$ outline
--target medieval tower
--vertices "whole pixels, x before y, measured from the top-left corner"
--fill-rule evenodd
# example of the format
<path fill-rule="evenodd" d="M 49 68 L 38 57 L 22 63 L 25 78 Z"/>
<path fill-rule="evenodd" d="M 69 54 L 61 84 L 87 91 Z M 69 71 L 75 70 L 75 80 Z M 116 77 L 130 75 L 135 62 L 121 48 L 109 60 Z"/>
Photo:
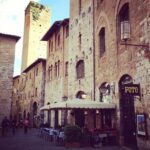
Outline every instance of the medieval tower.
<path fill-rule="evenodd" d="M 47 47 L 46 42 L 41 41 L 41 39 L 50 26 L 50 10 L 46 7 L 36 2 L 31 1 L 28 5 L 25 11 L 25 15 L 24 32 L 23 46 L 22 59 L 22 64 L 21 71 L 23 71 L 24 70 L 36 60 L 39 58 L 46 58 L 46 51 Z"/>

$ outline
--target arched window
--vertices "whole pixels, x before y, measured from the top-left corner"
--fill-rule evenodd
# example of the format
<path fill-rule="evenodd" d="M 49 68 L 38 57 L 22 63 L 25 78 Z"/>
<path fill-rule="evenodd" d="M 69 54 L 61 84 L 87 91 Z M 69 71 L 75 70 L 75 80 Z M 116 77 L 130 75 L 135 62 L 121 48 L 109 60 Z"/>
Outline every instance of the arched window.
<path fill-rule="evenodd" d="M 102 28 L 101 29 L 99 33 L 99 42 L 100 52 L 100 56 L 104 56 L 102 55 L 104 54 L 106 50 L 105 43 L 105 28 L 104 27 Z"/>
<path fill-rule="evenodd" d="M 123 5 L 119 12 L 119 17 L 118 15 L 119 19 L 118 17 L 119 23 L 119 30 L 120 36 L 118 36 L 122 39 L 120 40 L 128 40 L 130 37 L 130 29 L 129 14 L 129 4 L 127 3 Z"/>
<path fill-rule="evenodd" d="M 77 62 L 79 63 L 76 64 L 76 69 L 77 79 L 83 78 L 84 76 L 84 62 L 85 61 L 81 60 Z"/>

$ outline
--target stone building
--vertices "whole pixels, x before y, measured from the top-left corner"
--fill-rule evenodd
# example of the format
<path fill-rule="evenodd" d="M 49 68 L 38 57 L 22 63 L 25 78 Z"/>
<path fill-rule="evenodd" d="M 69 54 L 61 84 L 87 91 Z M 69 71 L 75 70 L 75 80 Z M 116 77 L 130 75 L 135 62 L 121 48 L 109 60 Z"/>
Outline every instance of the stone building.
<path fill-rule="evenodd" d="M 45 74 L 46 60 L 42 58 L 38 58 L 38 59 L 23 71 L 23 73 L 25 76 L 25 80 L 24 95 L 22 95 L 22 100 L 24 101 L 24 105 L 23 111 L 24 117 L 30 117 L 31 121 L 33 124 L 33 126 L 37 124 L 38 122 L 37 123 L 39 117 L 43 118 L 43 114 L 41 114 L 40 109 L 44 104 L 45 94 Z"/>
<path fill-rule="evenodd" d="M 46 60 L 42 58 L 39 58 L 33 63 L 25 69 L 19 77 L 14 77 L 14 85 L 13 98 L 13 102 L 15 105 L 16 102 L 16 106 L 13 104 L 12 111 L 13 109 L 12 114 L 15 118 L 16 117 L 18 122 L 22 119 L 28 118 L 33 126 L 39 125 L 39 124 L 41 120 L 38 120 L 43 118 L 43 115 L 41 111 L 40 113 L 40 108 L 44 105 L 45 89 L 45 74 Z"/>
<path fill-rule="evenodd" d="M 68 48 L 69 28 L 69 19 L 63 19 L 65 20 L 57 21 L 50 27 L 50 28 L 47 32 L 42 39 L 43 41 L 47 41 L 48 45 L 47 50 L 47 56 L 46 71 L 46 75 L 45 94 L 45 105 L 50 104 L 56 102 L 62 101 L 64 98 L 68 97 Z M 64 124 L 64 120 L 63 116 L 64 113 L 65 112 L 56 110 L 57 111 L 51 111 L 51 125 L 56 127 L 56 126 Z M 49 116 L 48 119 L 49 120 L 50 120 Z"/>
<path fill-rule="evenodd" d="M 12 92 L 13 76 L 14 61 L 15 51 L 16 42 L 20 39 L 20 37 L 12 35 L 0 33 L 0 122 L 1 122 L 4 116 L 10 117 L 10 113 L 11 103 Z"/>
<path fill-rule="evenodd" d="M 20 120 L 21 116 L 21 108 L 20 101 L 20 97 L 19 92 L 20 94 L 19 85 L 20 79 L 20 75 L 16 75 L 18 76 L 13 77 L 13 86 L 12 95 L 12 99 L 11 112 L 12 118 L 15 118 L 16 120 Z"/>
<path fill-rule="evenodd" d="M 24 70 L 36 60 L 39 58 L 46 58 L 46 48 L 47 46 L 45 42 L 41 41 L 40 41 L 42 37 L 48 29 L 50 25 L 50 11 L 47 7 L 36 2 L 31 1 L 27 7 L 25 11 L 25 15 L 24 32 L 23 46 L 22 59 L 22 71 Z"/>
<path fill-rule="evenodd" d="M 137 147 L 141 149 L 149 149 L 150 143 L 148 136 L 146 136 L 150 134 L 150 120 L 149 113 L 150 115 L 149 104 L 150 86 L 149 82 L 150 78 L 149 46 L 148 32 L 149 12 L 149 1 L 145 0 L 146 1 L 138 0 L 140 1 L 132 0 L 111 0 L 113 1 L 105 0 L 94 0 L 94 28 L 95 64 L 95 92 L 96 98 L 103 102 L 107 101 L 116 103 L 116 107 L 115 126 L 118 131 L 118 142 L 122 145 L 129 147 Z M 144 131 L 138 131 L 140 130 L 138 125 L 140 124 L 137 116 L 143 119 L 146 115 L 146 120 L 142 120 L 147 123 L 147 127 L 142 129 Z M 130 84 L 132 88 L 136 87 L 138 92 L 124 93 L 124 88 L 129 86 Z M 102 123 L 104 127 L 107 123 L 112 126 L 112 122 L 104 119 Z M 138 90 L 141 90 L 141 96 L 138 91 Z M 135 98 L 134 94 L 138 94 Z M 141 116 L 137 114 L 142 114 Z"/>
<path fill-rule="evenodd" d="M 82 0 L 77 1 L 71 0 L 70 3 L 70 14 L 69 35 L 69 44 L 68 59 L 69 63 L 68 76 L 68 98 L 70 99 L 74 99 L 78 98 L 82 100 L 83 100 L 83 98 L 94 100 L 94 88 L 93 75 L 94 77 L 93 68 L 93 6 L 93 2 L 90 0 Z M 74 122 L 80 126 L 84 126 L 85 122 L 88 124 L 90 128 L 94 128 L 93 126 L 94 120 L 89 118 L 88 123 L 87 123 L 87 119 L 85 119 L 84 111 L 82 110 L 77 110 L 76 109 L 75 114 Z M 88 115 L 93 115 L 93 113 L 92 113 Z"/>

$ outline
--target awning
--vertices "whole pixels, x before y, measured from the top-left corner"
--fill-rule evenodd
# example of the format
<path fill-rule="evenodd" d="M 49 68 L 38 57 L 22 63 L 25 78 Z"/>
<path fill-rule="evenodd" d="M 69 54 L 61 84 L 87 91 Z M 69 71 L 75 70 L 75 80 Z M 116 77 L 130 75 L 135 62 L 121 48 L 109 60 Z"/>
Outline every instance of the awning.
<path fill-rule="evenodd" d="M 82 99 L 75 99 L 71 100 L 63 101 L 53 103 L 50 105 L 50 109 L 113 109 L 115 108 L 115 104 L 111 103 L 106 103 L 97 101 Z"/>
<path fill-rule="evenodd" d="M 50 109 L 50 105 L 46 105 L 42 107 L 41 106 L 40 111 L 45 110 L 49 110 Z"/>

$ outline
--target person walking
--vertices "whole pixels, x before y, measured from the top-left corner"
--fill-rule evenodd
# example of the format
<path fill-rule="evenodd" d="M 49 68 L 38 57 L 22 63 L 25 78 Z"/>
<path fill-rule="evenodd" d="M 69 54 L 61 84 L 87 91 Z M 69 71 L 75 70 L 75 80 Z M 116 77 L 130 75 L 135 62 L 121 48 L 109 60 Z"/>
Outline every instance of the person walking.
<path fill-rule="evenodd" d="M 28 130 L 29 122 L 30 121 L 26 118 L 24 121 L 24 134 L 26 134 Z"/>
<path fill-rule="evenodd" d="M 14 135 L 15 135 L 16 125 L 16 120 L 14 118 L 11 123 L 12 133 Z"/>
<path fill-rule="evenodd" d="M 6 116 L 5 116 L 3 120 L 2 121 L 1 125 L 2 129 L 2 136 L 8 135 L 7 134 L 8 127 L 9 125 L 9 121 Z"/>

